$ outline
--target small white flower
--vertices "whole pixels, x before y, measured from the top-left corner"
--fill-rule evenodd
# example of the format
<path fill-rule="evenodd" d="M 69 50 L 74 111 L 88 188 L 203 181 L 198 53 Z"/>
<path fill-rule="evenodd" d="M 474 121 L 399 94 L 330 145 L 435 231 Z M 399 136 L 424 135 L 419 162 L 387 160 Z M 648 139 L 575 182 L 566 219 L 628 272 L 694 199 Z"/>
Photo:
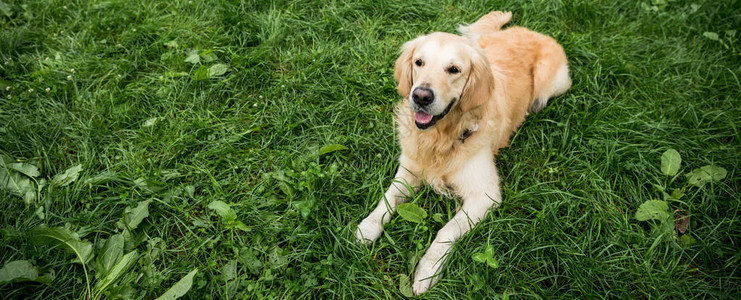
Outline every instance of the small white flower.
<path fill-rule="evenodd" d="M 48 94 L 49 93 L 51 89 L 47 87 L 45 90 Z"/>
<path fill-rule="evenodd" d="M 121 78 L 123 76 L 119 74 L 118 73 L 117 78 Z"/>
<path fill-rule="evenodd" d="M 261 95 L 258 97 L 261 99 L 264 97 Z"/>
<path fill-rule="evenodd" d="M 285 88 L 285 85 L 281 85 L 282 88 Z"/>
<path fill-rule="evenodd" d="M 7 99 L 12 99 L 12 96 L 11 95 L 7 95 Z"/>
<path fill-rule="evenodd" d="M 253 107 L 257 107 L 258 105 L 259 104 L 255 103 L 254 102 Z"/>
<path fill-rule="evenodd" d="M 29 88 L 28 91 L 30 93 L 32 93 L 34 90 L 31 88 Z"/>
<path fill-rule="evenodd" d="M 73 68 L 69 70 L 71 71 L 70 72 L 73 74 L 77 73 L 75 72 L 77 71 Z"/>
<path fill-rule="evenodd" d="M 70 75 L 68 75 L 67 78 L 68 81 L 71 81 L 72 80 L 72 76 Z"/>
<path fill-rule="evenodd" d="M 54 33 L 53 36 L 54 37 L 56 38 L 58 35 L 57 33 Z"/>
<path fill-rule="evenodd" d="M 68 6 L 63 6 L 63 10 L 64 8 L 66 11 L 67 7 Z"/>
<path fill-rule="evenodd" d="M 10 85 L 9 87 L 8 85 L 6 88 L 6 91 L 10 91 L 11 89 Z"/>

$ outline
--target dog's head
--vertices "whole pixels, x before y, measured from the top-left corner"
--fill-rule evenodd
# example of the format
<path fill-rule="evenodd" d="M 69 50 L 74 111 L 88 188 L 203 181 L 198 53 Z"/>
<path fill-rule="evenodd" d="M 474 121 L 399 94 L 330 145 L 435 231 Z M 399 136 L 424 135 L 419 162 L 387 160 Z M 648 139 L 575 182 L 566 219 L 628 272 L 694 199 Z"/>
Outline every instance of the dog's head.
<path fill-rule="evenodd" d="M 416 38 L 404 44 L 401 50 L 401 54 L 395 64 L 395 78 L 398 83 L 398 91 L 409 103 L 414 114 L 414 120 L 417 127 L 422 130 L 431 127 L 446 116 L 451 110 L 458 109 L 463 112 L 476 108 L 486 102 L 492 94 L 494 86 L 494 80 L 489 63 L 480 48 L 473 46 L 467 38 L 451 34 L 438 32 Z"/>

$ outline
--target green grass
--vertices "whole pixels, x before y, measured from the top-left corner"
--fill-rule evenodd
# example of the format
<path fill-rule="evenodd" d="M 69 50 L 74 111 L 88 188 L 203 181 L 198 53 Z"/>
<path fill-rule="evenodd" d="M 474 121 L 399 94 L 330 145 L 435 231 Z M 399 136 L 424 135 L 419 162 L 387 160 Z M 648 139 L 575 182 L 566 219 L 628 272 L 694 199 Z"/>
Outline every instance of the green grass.
<path fill-rule="evenodd" d="M 31 282 L 0 283 L 3 298 L 85 298 L 84 268 L 60 248 L 32 242 L 31 229 L 38 225 L 65 226 L 96 245 L 121 231 L 117 224 L 127 208 L 150 199 L 149 216 L 126 238 L 126 248 L 142 255 L 121 284 L 133 287 L 131 298 L 154 299 L 196 267 L 198 271 L 186 299 L 401 298 L 399 275 L 411 275 L 416 260 L 442 224 L 431 220 L 428 232 L 396 217 L 379 241 L 369 248 L 355 244 L 352 235 L 357 223 L 368 214 L 391 180 L 399 153 L 392 122 L 393 105 L 398 101 L 392 67 L 402 42 L 431 31 L 453 32 L 459 23 L 471 22 L 492 9 L 512 10 L 515 23 L 553 36 L 566 48 L 575 85 L 541 112 L 530 117 L 496 161 L 502 180 L 504 203 L 455 246 L 443 279 L 422 298 L 495 299 L 505 294 L 517 298 L 739 298 L 741 294 L 741 133 L 741 57 L 738 37 L 725 32 L 741 28 L 740 1 L 677 1 L 646 10 L 644 1 L 392 1 L 207 1 L 0 1 L 0 154 L 37 166 L 46 182 L 74 165 L 83 165 L 78 179 L 67 186 L 46 185 L 30 203 L 0 188 L 0 263 L 27 259 L 43 273 L 53 272 L 56 278 L 48 285 Z M 654 223 L 637 221 L 633 214 L 644 201 L 663 198 L 660 188 L 685 188 L 685 198 L 669 201 L 670 210 L 684 209 L 692 216 L 687 233 L 696 239 L 695 245 L 682 247 L 653 233 Z M 414 202 L 447 221 L 458 203 L 423 188 L 414 198 Z M 710 163 L 729 170 L 726 179 L 702 187 L 686 186 L 685 173 Z M 230 229 L 208 205 L 215 200 L 229 203 L 249 231 Z M 670 179 L 659 172 L 661 154 L 672 147 L 682 155 L 681 175 Z M 491 245 L 500 266 L 494 269 L 473 261 L 471 256 Z M 202 80 L 204 69 L 218 63 L 230 65 L 227 74 Z M 316 157 L 320 147 L 340 143 L 349 149 Z M 201 56 L 198 65 L 184 61 L 194 48 Z M 705 31 L 718 33 L 723 43 L 704 36 Z M 35 213 L 40 206 L 45 210 L 43 220 Z M 90 270 L 91 285 L 98 280 Z"/>

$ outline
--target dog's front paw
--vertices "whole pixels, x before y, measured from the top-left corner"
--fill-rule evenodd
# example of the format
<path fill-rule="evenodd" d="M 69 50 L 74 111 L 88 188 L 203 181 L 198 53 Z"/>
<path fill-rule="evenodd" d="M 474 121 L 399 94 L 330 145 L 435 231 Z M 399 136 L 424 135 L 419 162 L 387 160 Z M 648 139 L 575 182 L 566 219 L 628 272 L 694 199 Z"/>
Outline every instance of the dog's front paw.
<path fill-rule="evenodd" d="M 383 230 L 383 226 L 379 220 L 375 220 L 368 217 L 359 224 L 355 234 L 357 241 L 360 243 L 368 245 L 374 242 L 381 234 Z"/>
<path fill-rule="evenodd" d="M 414 295 L 417 296 L 428 291 L 431 286 L 431 279 L 428 279 L 424 280 L 415 280 L 413 284 L 412 285 L 412 290 Z"/>
<path fill-rule="evenodd" d="M 435 284 L 439 281 L 441 275 L 440 272 L 444 259 L 444 258 L 439 249 L 435 249 L 435 247 L 431 247 L 425 255 L 420 260 L 416 268 L 413 280 L 412 288 L 415 295 L 419 295 L 426 292 Z"/>

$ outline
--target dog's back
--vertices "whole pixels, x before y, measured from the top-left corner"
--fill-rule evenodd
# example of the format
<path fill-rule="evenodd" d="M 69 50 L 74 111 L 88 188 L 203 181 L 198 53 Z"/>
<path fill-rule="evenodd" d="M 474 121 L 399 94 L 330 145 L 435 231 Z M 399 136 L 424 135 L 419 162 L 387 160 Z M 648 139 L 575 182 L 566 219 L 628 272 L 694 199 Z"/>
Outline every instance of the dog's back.
<path fill-rule="evenodd" d="M 503 109 L 510 120 L 511 130 L 516 130 L 523 121 L 529 112 L 537 112 L 546 106 L 550 98 L 563 94 L 571 85 L 571 79 L 569 75 L 568 62 L 563 48 L 551 37 L 520 27 L 515 26 L 502 30 L 501 28 L 511 20 L 511 12 L 494 11 L 484 16 L 471 25 L 459 27 L 459 31 L 476 45 L 481 47 L 490 63 L 495 77 L 499 77 L 505 84 L 497 88 L 503 89 L 504 98 Z M 506 146 L 509 141 L 505 141 L 500 145 L 495 145 L 495 149 Z"/>

